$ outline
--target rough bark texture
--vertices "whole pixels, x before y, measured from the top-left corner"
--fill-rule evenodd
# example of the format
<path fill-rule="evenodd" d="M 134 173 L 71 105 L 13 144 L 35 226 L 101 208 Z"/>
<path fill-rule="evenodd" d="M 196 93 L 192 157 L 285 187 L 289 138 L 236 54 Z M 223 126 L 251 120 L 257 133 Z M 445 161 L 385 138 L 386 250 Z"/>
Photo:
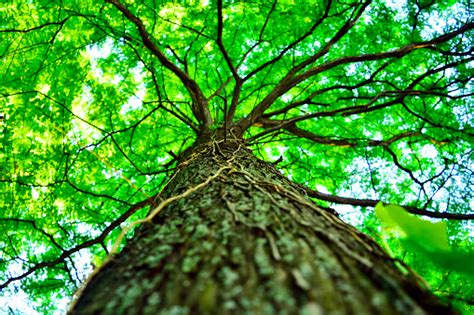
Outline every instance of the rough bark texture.
<path fill-rule="evenodd" d="M 234 140 L 225 142 L 211 142 L 199 145 L 179 167 L 178 171 L 162 193 L 163 200 L 182 193 L 220 171 L 220 175 L 195 192 L 168 205 L 149 223 L 144 223 L 137 231 L 122 252 L 108 262 L 89 282 L 70 313 L 75 314 L 328 314 L 452 314 L 451 310 L 418 285 L 416 278 L 408 272 L 402 272 L 399 264 L 388 257 L 374 241 L 307 199 L 301 190 L 286 179 L 269 164 L 255 158 L 240 142 Z"/>

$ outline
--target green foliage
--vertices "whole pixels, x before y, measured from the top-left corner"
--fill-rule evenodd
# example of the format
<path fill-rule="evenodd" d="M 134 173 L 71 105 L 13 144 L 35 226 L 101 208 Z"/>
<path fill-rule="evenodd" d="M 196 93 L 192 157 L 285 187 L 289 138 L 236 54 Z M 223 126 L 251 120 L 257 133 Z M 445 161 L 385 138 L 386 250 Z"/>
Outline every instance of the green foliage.
<path fill-rule="evenodd" d="M 432 222 L 415 216 L 410 214 L 403 208 L 397 205 L 384 205 L 380 201 L 375 208 L 375 213 L 381 222 L 396 232 L 400 232 L 400 239 L 402 246 L 409 250 L 422 254 L 432 261 L 449 270 L 462 273 L 474 278 L 474 266 L 471 262 L 474 261 L 474 252 L 465 252 L 451 249 L 448 242 L 447 226 L 446 222 Z"/>
<path fill-rule="evenodd" d="M 393 204 L 385 205 L 380 201 L 375 208 L 375 213 L 377 216 L 387 227 L 397 229 L 401 232 L 401 237 L 403 238 L 407 245 L 410 244 L 414 247 L 421 248 L 425 254 L 441 251 L 446 252 L 449 248 L 447 233 L 447 229 L 446 222 L 431 222 L 410 214 L 402 207 Z"/>
<path fill-rule="evenodd" d="M 276 166 L 293 180 L 309 188 L 361 200 L 388 200 L 436 214 L 470 215 L 472 206 L 472 86 L 473 70 L 471 6 L 466 0 L 434 1 L 290 1 L 222 1 L 222 48 L 217 41 L 219 21 L 217 2 L 212 1 L 122 0 L 124 7 L 141 20 L 149 38 L 164 57 L 197 84 L 207 101 L 213 129 L 221 127 L 235 95 L 238 101 L 232 123 L 236 127 L 249 123 L 242 136 L 256 155 L 270 162 L 280 161 Z M 146 214 L 151 202 L 176 168 L 176 157 L 202 135 L 203 118 L 196 114 L 196 103 L 187 84 L 146 45 L 138 27 L 112 3 L 87 0 L 38 1 L 4 0 L 0 7 L 0 226 L 0 285 L 5 285 L 4 301 L 13 296 L 26 296 L 34 307 L 23 312 L 55 313 L 64 306 L 94 265 L 104 260 L 122 226 Z M 398 230 L 398 238 L 385 240 L 393 253 L 420 272 L 440 295 L 462 307 L 473 302 L 474 291 L 462 276 L 472 274 L 473 223 L 451 218 L 435 223 L 419 219 L 394 206 L 379 207 L 376 214 L 393 230 Z M 380 225 L 369 208 L 359 209 L 353 200 L 342 206 L 321 197 L 314 201 L 337 209 L 345 219 L 377 238 Z M 253 122 L 251 112 L 274 96 Z M 210 287 L 203 309 L 211 305 L 214 288 Z M 434 42 L 421 49 L 420 43 Z M 239 88 L 235 75 L 243 81 Z M 417 46 L 410 52 L 400 50 Z"/>
<path fill-rule="evenodd" d="M 453 248 L 448 241 L 448 230 L 446 222 L 433 222 L 410 214 L 402 207 L 392 204 L 385 205 L 380 201 L 375 208 L 375 213 L 378 219 L 383 223 L 382 238 L 386 239 L 382 242 L 392 254 L 401 258 L 405 256 L 406 252 L 399 253 L 400 245 L 404 249 L 415 255 L 409 261 L 418 256 L 420 260 L 421 256 L 429 267 L 432 262 L 437 266 L 431 266 L 432 270 L 427 270 L 425 266 L 415 270 L 420 272 L 433 284 L 439 281 L 431 279 L 437 271 L 452 277 L 459 277 L 463 278 L 462 283 L 468 281 L 464 288 L 472 292 L 473 288 L 472 284 L 474 280 L 474 252 L 469 246 L 467 249 L 459 248 Z M 467 314 L 470 308 L 464 305 Z M 388 237 L 391 241 L 389 246 Z M 414 266 L 418 268 L 419 263 Z M 447 280 L 443 280 L 443 285 L 446 281 Z M 447 278 L 445 275 L 442 279 Z M 459 283 L 453 285 L 459 285 Z"/>

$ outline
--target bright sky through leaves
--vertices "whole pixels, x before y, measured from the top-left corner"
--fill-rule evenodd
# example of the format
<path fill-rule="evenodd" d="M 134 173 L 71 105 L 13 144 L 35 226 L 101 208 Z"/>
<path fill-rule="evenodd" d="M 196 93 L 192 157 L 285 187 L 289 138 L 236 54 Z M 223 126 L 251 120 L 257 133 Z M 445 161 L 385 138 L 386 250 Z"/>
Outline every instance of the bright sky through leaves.
<path fill-rule="evenodd" d="M 0 208 L 0 286 L 0 305 L 8 305 L 4 312 L 60 314 L 92 266 L 101 263 L 123 226 L 147 213 L 147 200 L 158 193 L 176 166 L 176 156 L 192 144 L 201 130 L 222 127 L 225 120 L 244 129 L 243 137 L 257 156 L 276 164 L 290 179 L 307 187 L 316 203 L 336 209 L 343 218 L 382 242 L 383 230 L 372 209 L 379 200 L 405 206 L 407 210 L 436 222 L 444 219 L 451 247 L 467 252 L 473 248 L 474 228 L 471 217 L 474 206 L 472 174 L 473 92 L 472 6 L 469 1 L 287 1 L 223 2 L 221 19 L 214 1 L 191 1 L 184 5 L 168 1 L 27 1 L 5 0 L 0 9 L 0 187 L 3 196 Z M 472 310 L 474 287 L 461 275 L 440 266 L 415 251 L 407 251 L 397 239 L 385 241 L 392 251 L 426 278 L 435 292 L 467 311 Z"/>

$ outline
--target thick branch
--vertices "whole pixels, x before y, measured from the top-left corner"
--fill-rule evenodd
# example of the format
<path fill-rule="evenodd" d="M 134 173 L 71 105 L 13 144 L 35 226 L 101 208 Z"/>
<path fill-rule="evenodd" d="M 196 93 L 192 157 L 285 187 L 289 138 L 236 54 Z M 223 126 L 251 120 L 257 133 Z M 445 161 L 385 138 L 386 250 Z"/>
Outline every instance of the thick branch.
<path fill-rule="evenodd" d="M 243 123 L 243 128 L 244 130 L 255 121 L 256 118 L 261 116 L 266 109 L 271 106 L 276 99 L 298 83 L 291 83 L 291 78 L 293 78 L 297 72 L 303 69 L 328 53 L 331 47 L 341 39 L 355 24 L 371 1 L 369 0 L 364 3 L 359 10 L 354 18 L 350 18 L 333 37 L 319 52 L 308 58 L 291 69 L 277 85 L 271 93 L 259 104 L 253 109 L 248 118 Z M 328 5 L 325 15 L 328 13 L 329 7 Z M 315 26 L 322 21 L 323 17 Z"/>
<path fill-rule="evenodd" d="M 457 30 L 443 35 L 429 41 L 411 44 L 395 50 L 385 52 L 355 56 L 348 56 L 340 58 L 312 68 L 298 75 L 296 75 L 290 78 L 287 76 L 278 83 L 274 88 L 252 111 L 247 118 L 244 118 L 240 123 L 244 131 L 245 130 L 261 117 L 264 111 L 272 105 L 276 99 L 298 84 L 307 79 L 337 66 L 350 63 L 354 63 L 366 61 L 373 61 L 391 58 L 400 58 L 414 51 L 419 49 L 431 47 L 449 40 L 474 28 L 474 23 L 467 23 Z"/>
<path fill-rule="evenodd" d="M 331 86 L 316 90 L 304 99 L 297 101 L 291 103 L 281 109 L 271 112 L 263 114 L 262 117 L 267 118 L 278 115 L 286 113 L 290 110 L 306 104 L 311 104 L 323 106 L 330 106 L 328 104 L 317 102 L 312 101 L 312 99 L 319 95 L 335 90 L 340 89 L 350 90 L 351 91 L 366 85 L 373 83 L 376 76 L 382 71 L 391 63 L 386 62 L 379 67 L 373 72 L 369 78 L 358 83 L 354 85 L 344 85 L 340 84 Z"/>
<path fill-rule="evenodd" d="M 168 59 L 151 39 L 142 21 L 137 17 L 127 8 L 117 0 L 104 0 L 107 2 L 111 3 L 124 14 L 127 19 L 134 23 L 138 30 L 144 44 L 151 52 L 164 66 L 175 74 L 181 81 L 189 92 L 192 99 L 196 106 L 194 113 L 197 119 L 203 124 L 205 129 L 209 129 L 212 124 L 212 120 L 210 114 L 207 101 L 197 83 L 178 67 Z"/>
<path fill-rule="evenodd" d="M 235 85 L 232 98 L 231 104 L 225 118 L 225 125 L 229 124 L 232 122 L 238 103 L 242 85 L 243 82 L 241 77 L 238 75 L 236 67 L 234 66 L 222 41 L 223 25 L 222 4 L 222 0 L 218 0 L 217 3 L 218 15 L 217 44 L 233 76 L 235 81 Z"/>
<path fill-rule="evenodd" d="M 407 131 L 394 136 L 386 140 L 353 139 L 334 139 L 324 136 L 318 135 L 314 133 L 297 127 L 295 123 L 287 125 L 281 124 L 280 121 L 262 119 L 258 122 L 263 124 L 263 127 L 268 127 L 273 131 L 276 129 L 283 129 L 293 134 L 299 138 L 304 138 L 312 141 L 316 143 L 333 146 L 350 147 L 355 147 L 363 144 L 366 147 L 375 147 L 377 146 L 386 147 L 399 140 L 407 137 L 424 136 L 420 132 L 414 131 Z M 262 132 L 249 139 L 246 141 L 251 142 L 263 136 L 265 132 Z"/>
<path fill-rule="evenodd" d="M 271 120 L 264 118 L 259 118 L 257 122 L 267 127 L 267 129 L 256 135 L 248 139 L 248 141 L 251 141 L 278 130 L 280 129 L 284 129 L 301 121 L 319 117 L 331 117 L 340 114 L 343 116 L 355 115 L 363 112 L 365 113 L 377 110 L 398 104 L 403 101 L 403 96 L 395 99 L 391 101 L 383 103 L 370 107 L 364 105 L 360 105 L 347 107 L 325 112 L 318 112 L 301 116 L 296 117 L 284 120 Z"/>
<path fill-rule="evenodd" d="M 322 72 L 342 64 L 353 63 L 365 61 L 372 61 L 390 58 L 400 58 L 408 54 L 413 51 L 424 48 L 428 48 L 447 41 L 474 28 L 474 23 L 467 23 L 457 30 L 443 35 L 429 41 L 410 44 L 396 50 L 372 54 L 367 54 L 356 56 L 351 56 L 343 57 L 327 63 L 320 66 L 314 67 L 292 78 L 287 84 L 291 87 L 309 78 Z"/>
<path fill-rule="evenodd" d="M 381 200 L 367 199 L 360 199 L 345 197 L 336 196 L 328 194 L 322 193 L 318 191 L 303 187 L 308 195 L 308 196 L 316 198 L 322 200 L 339 204 L 344 204 L 356 206 L 367 207 L 374 207 Z M 402 206 L 409 212 L 413 214 L 427 216 L 433 218 L 447 219 L 454 220 L 470 220 L 474 219 L 474 214 L 461 214 L 445 212 L 435 212 L 422 209 L 410 206 Z"/>
<path fill-rule="evenodd" d="M 154 85 L 156 93 L 159 99 L 160 106 L 157 108 L 161 108 L 174 116 L 190 127 L 198 135 L 199 130 L 189 118 L 182 114 L 178 113 L 166 108 L 162 103 L 163 103 L 158 81 L 156 77 L 155 70 L 147 64 L 141 56 L 138 51 L 134 46 L 127 43 L 127 46 L 131 48 L 134 52 L 137 57 L 143 65 L 148 71 L 151 75 L 152 81 Z M 148 113 L 141 121 L 149 115 Z M 173 106 L 173 102 L 168 102 Z"/>
<path fill-rule="evenodd" d="M 217 39 L 216 41 L 219 48 L 233 76 L 236 81 L 240 81 L 241 79 L 238 74 L 237 71 L 232 62 L 225 47 L 224 47 L 222 38 L 223 30 L 223 23 L 222 4 L 222 0 L 218 0 L 217 3 L 218 22 L 217 33 Z"/>
<path fill-rule="evenodd" d="M 314 118 L 323 117 L 329 117 L 339 115 L 346 117 L 352 115 L 371 112 L 392 106 L 398 104 L 402 104 L 410 113 L 423 120 L 423 118 L 409 110 L 403 101 L 406 96 L 429 95 L 433 95 L 442 96 L 450 98 L 457 98 L 461 96 L 452 96 L 431 91 L 426 91 L 410 90 L 415 86 L 421 82 L 425 78 L 430 75 L 455 66 L 460 64 L 469 62 L 472 59 L 466 59 L 443 66 L 426 72 L 415 80 L 404 90 L 400 90 L 384 91 L 379 93 L 373 97 L 370 97 L 370 101 L 363 105 L 358 105 L 341 108 L 330 111 L 313 113 L 284 120 L 271 120 L 266 118 L 272 115 L 282 114 L 296 106 L 289 105 L 282 109 L 265 115 L 264 115 L 256 121 L 268 129 L 248 139 L 248 141 L 251 141 L 278 130 L 279 129 L 284 129 L 288 130 L 298 122 Z M 395 99 L 375 105 L 372 105 L 379 99 L 388 96 L 396 96 Z M 446 128 L 455 131 L 460 131 L 447 127 Z M 327 91 L 324 89 L 320 91 Z"/>

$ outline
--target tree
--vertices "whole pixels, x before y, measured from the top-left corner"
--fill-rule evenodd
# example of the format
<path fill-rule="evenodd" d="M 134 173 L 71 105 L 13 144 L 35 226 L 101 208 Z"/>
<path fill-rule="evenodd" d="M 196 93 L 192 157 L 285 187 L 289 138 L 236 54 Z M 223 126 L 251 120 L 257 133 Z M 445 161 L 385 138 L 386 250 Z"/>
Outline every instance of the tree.
<path fill-rule="evenodd" d="M 27 294 L 38 312 L 55 313 L 55 301 L 77 296 L 72 314 L 139 313 L 217 313 L 226 312 L 335 314 L 358 313 L 430 314 L 454 312 L 448 302 L 469 311 L 473 289 L 468 280 L 474 276 L 467 250 L 472 239 L 471 187 L 472 123 L 472 24 L 468 1 L 408 1 L 402 4 L 382 1 L 194 1 L 184 5 L 168 1 L 40 1 L 9 1 L 0 9 L 1 99 L 2 144 L 0 186 L 2 190 L 0 288 L 6 297 Z M 424 275 L 443 302 L 434 297 L 425 283 L 408 265 Z M 400 204 L 410 213 L 383 203 Z M 81 287 L 90 267 L 96 269 Z M 7 303 L 10 313 L 23 311 Z"/>

